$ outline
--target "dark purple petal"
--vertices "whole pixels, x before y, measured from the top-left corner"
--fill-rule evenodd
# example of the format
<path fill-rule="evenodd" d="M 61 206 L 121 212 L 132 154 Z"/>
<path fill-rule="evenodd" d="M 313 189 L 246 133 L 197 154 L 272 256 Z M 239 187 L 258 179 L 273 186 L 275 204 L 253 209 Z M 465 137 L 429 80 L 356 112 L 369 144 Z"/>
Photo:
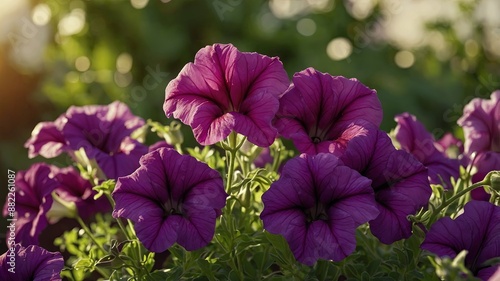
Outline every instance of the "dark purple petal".
<path fill-rule="evenodd" d="M 280 107 L 276 117 L 275 125 L 282 136 L 293 140 L 295 145 L 300 152 L 311 154 L 323 152 L 332 152 L 336 144 L 349 139 L 341 136 L 350 123 L 362 120 L 375 124 L 376 126 L 380 125 L 382 118 L 382 108 L 375 91 L 368 88 L 355 79 L 349 79 L 339 76 L 332 76 L 309 68 L 294 75 L 292 84 L 280 100 Z"/>
<path fill-rule="evenodd" d="M 225 205 L 227 195 L 224 191 L 220 174 L 203 163 L 190 156 L 180 155 L 175 150 L 166 148 L 159 148 L 143 156 L 140 161 L 140 166 L 135 172 L 128 176 L 119 178 L 114 191 L 112 195 L 116 203 L 113 213 L 114 217 L 128 218 L 135 222 L 135 228 L 139 239 L 150 251 L 163 252 L 176 242 L 188 250 L 194 250 L 206 246 L 212 239 L 215 228 L 215 221 L 218 213 Z"/>
<path fill-rule="evenodd" d="M 165 91 L 165 102 L 163 107 L 167 117 L 172 116 L 179 119 L 184 123 L 192 127 L 196 140 L 203 145 L 211 145 L 226 138 L 232 130 L 247 136 L 248 140 L 257 145 L 266 147 L 272 144 L 277 133 L 271 123 L 278 108 L 278 99 L 288 87 L 288 77 L 281 63 L 278 58 L 272 58 L 255 53 L 247 53 L 238 51 L 233 45 L 216 44 L 202 49 L 196 54 L 194 63 L 188 63 L 181 71 L 177 77 L 169 83 Z"/>
<path fill-rule="evenodd" d="M 60 274 L 64 266 L 64 261 L 62 255 L 58 252 L 50 252 L 40 247 L 33 245 L 24 248 L 19 244 L 10 246 L 15 250 L 12 253 L 9 248 L 7 252 L 0 256 L 0 280 L 21 281 L 29 280 L 40 281 L 57 281 L 62 280 Z M 10 255 L 14 255 L 15 274 L 8 270 L 12 267 L 9 263 L 11 259 Z"/>
<path fill-rule="evenodd" d="M 283 168 L 283 172 L 279 180 L 273 183 L 263 195 L 264 210 L 261 214 L 265 229 L 271 233 L 283 235 L 287 241 L 297 260 L 308 265 L 312 265 L 319 259 L 329 259 L 340 261 L 355 250 L 355 230 L 361 224 L 375 218 L 378 214 L 369 180 L 361 176 L 355 171 L 347 167 L 333 154 L 320 153 L 314 156 L 303 154 L 299 157 L 290 159 Z"/>
<path fill-rule="evenodd" d="M 412 225 L 407 216 L 415 213 L 421 208 L 427 206 L 431 193 L 427 170 L 422 164 L 409 153 L 395 149 L 386 133 L 377 129 L 374 125 L 370 126 L 366 125 L 366 132 L 355 137 L 348 143 L 346 150 L 341 156 L 341 160 L 348 166 L 358 171 L 364 176 L 372 180 L 371 185 L 375 192 L 375 198 L 380 214 L 375 220 L 370 221 L 370 226 L 373 234 L 383 243 L 389 244 L 401 239 L 408 238 L 411 234 Z"/>
<path fill-rule="evenodd" d="M 484 263 L 490 259 L 500 257 L 500 207 L 493 205 L 488 202 L 476 201 L 471 201 L 465 205 L 463 213 L 454 220 L 447 217 L 441 219 L 432 225 L 424 241 L 421 246 L 422 249 L 427 250 L 441 257 L 446 256 L 453 258 L 464 249 L 468 251 L 465 261 L 465 265 L 476 275 L 481 271 L 481 277 L 485 281 L 489 277 L 487 273 L 493 274 L 494 271 L 485 271 Z"/>
<path fill-rule="evenodd" d="M 42 122 L 38 124 L 33 130 L 30 139 L 28 139 L 24 146 L 29 150 L 28 158 L 33 158 L 40 155 L 46 158 L 53 158 L 59 155 L 66 150 L 66 141 L 60 130 L 62 124 L 61 122 L 61 118 L 59 118 L 53 122 Z"/>
<path fill-rule="evenodd" d="M 14 218 L 17 219 L 16 223 L 16 242 L 25 245 L 38 244 L 38 238 L 40 234 L 46 227 L 48 223 L 46 215 L 53 203 L 51 192 L 54 191 L 58 184 L 51 176 L 51 166 L 43 163 L 38 163 L 33 165 L 27 171 L 19 171 L 16 175 L 16 202 Z M 8 211 L 8 199 L 4 206 L 3 215 L 11 217 Z"/>
<path fill-rule="evenodd" d="M 469 156 L 474 152 L 478 153 L 488 151 L 500 152 L 500 91 L 496 91 L 491 94 L 490 100 L 486 99 L 474 98 L 464 107 L 463 116 L 456 122 L 463 127 L 465 139 L 464 148 L 464 152 Z"/>
<path fill-rule="evenodd" d="M 136 140 L 127 137 L 122 140 L 120 147 L 115 153 L 110 154 L 98 152 L 94 156 L 101 170 L 105 173 L 107 177 L 115 179 L 119 177 L 129 175 L 136 170 L 139 166 L 139 160 L 142 156 L 148 152 L 148 147 L 144 145 Z"/>
<path fill-rule="evenodd" d="M 424 166 L 428 168 L 430 184 L 441 184 L 447 189 L 452 188 L 450 178 L 459 178 L 459 161 L 455 159 L 450 159 L 445 156 L 446 155 L 435 147 L 440 145 L 436 143 L 433 137 L 416 118 L 416 117 L 406 112 L 395 117 L 395 119 L 398 124 L 395 130 L 395 136 L 402 149 L 410 153 L 418 159 Z"/>

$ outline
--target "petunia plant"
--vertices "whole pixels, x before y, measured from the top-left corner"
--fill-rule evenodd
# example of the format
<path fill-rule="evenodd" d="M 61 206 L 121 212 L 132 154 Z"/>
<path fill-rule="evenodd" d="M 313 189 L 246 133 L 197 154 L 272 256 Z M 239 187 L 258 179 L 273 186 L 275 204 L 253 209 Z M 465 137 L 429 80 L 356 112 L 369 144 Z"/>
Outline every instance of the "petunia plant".
<path fill-rule="evenodd" d="M 377 92 L 356 79 L 333 75 L 310 68 L 295 73 L 290 81 L 279 58 L 239 50 L 231 44 L 215 44 L 201 49 L 165 88 L 164 115 L 175 118 L 167 125 L 135 116 L 125 104 L 116 101 L 108 105 L 73 106 L 55 120 L 42 122 L 36 126 L 26 145 L 28 157 L 66 157 L 68 165 L 64 168 L 59 162 L 37 163 L 15 175 L 16 206 L 6 202 L 2 213 L 14 223 L 6 242 L 9 249 L 0 259 L 2 280 L 495 280 L 500 274 L 500 91 L 494 92 L 489 99 L 472 99 L 457 124 L 463 129 L 465 139 L 461 140 L 449 133 L 437 141 L 414 116 L 406 112 L 396 116 L 395 130 L 387 134 L 379 128 L 383 115 Z M 198 145 L 187 147 L 183 133 L 190 128 Z"/>

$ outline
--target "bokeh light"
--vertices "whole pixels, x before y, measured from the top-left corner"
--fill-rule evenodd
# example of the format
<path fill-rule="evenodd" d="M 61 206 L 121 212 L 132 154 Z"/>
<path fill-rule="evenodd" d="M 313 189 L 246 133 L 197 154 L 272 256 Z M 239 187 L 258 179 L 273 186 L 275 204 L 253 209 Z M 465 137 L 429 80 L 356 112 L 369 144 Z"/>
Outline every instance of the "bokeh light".
<path fill-rule="evenodd" d="M 316 31 L 316 23 L 311 19 L 309 18 L 305 18 L 298 21 L 296 26 L 297 30 L 300 34 L 305 36 L 309 36 L 313 35 Z"/>
<path fill-rule="evenodd" d="M 411 67 L 414 63 L 415 62 L 415 58 L 413 54 L 410 51 L 405 50 L 397 52 L 394 58 L 396 65 L 401 68 L 407 68 Z"/>
<path fill-rule="evenodd" d="M 58 31 L 60 35 L 64 36 L 68 36 L 72 35 L 77 34 L 82 31 L 85 25 L 85 11 L 79 8 L 74 9 L 68 14 L 61 19 L 58 24 Z"/>
<path fill-rule="evenodd" d="M 39 26 L 43 26 L 47 24 L 50 20 L 51 16 L 51 12 L 50 7 L 46 4 L 41 3 L 35 6 L 32 11 L 32 19 L 33 23 Z"/>
<path fill-rule="evenodd" d="M 351 55 L 353 47 L 352 46 L 351 42 L 346 38 L 342 37 L 339 37 L 332 40 L 328 43 L 326 51 L 328 56 L 333 60 L 339 61 L 347 58 Z"/>

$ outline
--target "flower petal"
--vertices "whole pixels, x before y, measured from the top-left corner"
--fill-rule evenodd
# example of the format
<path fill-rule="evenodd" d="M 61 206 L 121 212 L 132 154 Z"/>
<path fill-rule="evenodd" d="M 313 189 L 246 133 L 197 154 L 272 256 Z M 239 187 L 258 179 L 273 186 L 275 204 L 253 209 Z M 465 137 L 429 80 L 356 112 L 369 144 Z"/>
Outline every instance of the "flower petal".
<path fill-rule="evenodd" d="M 468 251 L 465 261 L 465 264 L 476 276 L 480 270 L 484 270 L 483 263 L 488 260 L 500 256 L 500 207 L 494 205 L 488 202 L 478 201 L 470 201 L 465 205 L 463 213 L 454 220 L 447 217 L 441 219 L 433 224 L 420 248 L 432 252 L 441 257 L 446 256 L 453 258 L 462 250 Z"/>

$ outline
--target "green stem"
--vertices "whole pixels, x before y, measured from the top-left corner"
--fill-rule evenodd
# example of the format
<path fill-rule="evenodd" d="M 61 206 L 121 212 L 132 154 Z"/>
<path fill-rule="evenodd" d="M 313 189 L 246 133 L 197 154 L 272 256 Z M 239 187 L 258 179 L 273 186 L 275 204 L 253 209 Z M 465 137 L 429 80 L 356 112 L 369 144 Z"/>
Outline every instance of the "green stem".
<path fill-rule="evenodd" d="M 122 222 L 120 218 L 117 218 L 116 220 L 121 230 L 124 234 L 128 241 L 129 240 L 133 240 L 133 238 L 129 236 L 128 232 L 127 232 L 125 227 Z M 115 208 L 115 203 L 113 199 L 110 194 L 106 193 L 105 194 L 105 195 L 109 201 L 113 209 Z"/>
<path fill-rule="evenodd" d="M 88 227 L 85 223 L 80 217 L 81 216 L 77 216 L 76 219 L 80 225 L 84 230 L 86 233 L 91 239 L 99 248 L 99 249 L 103 251 L 103 253 L 107 253 L 107 252 L 100 243 L 99 244 L 89 228 Z"/>
<path fill-rule="evenodd" d="M 477 183 L 476 183 L 458 192 L 436 209 L 435 210 L 431 217 L 428 223 L 432 223 L 441 212 L 442 211 L 457 200 L 458 199 L 464 195 L 478 187 L 488 184 L 486 182 L 482 181 Z"/>

